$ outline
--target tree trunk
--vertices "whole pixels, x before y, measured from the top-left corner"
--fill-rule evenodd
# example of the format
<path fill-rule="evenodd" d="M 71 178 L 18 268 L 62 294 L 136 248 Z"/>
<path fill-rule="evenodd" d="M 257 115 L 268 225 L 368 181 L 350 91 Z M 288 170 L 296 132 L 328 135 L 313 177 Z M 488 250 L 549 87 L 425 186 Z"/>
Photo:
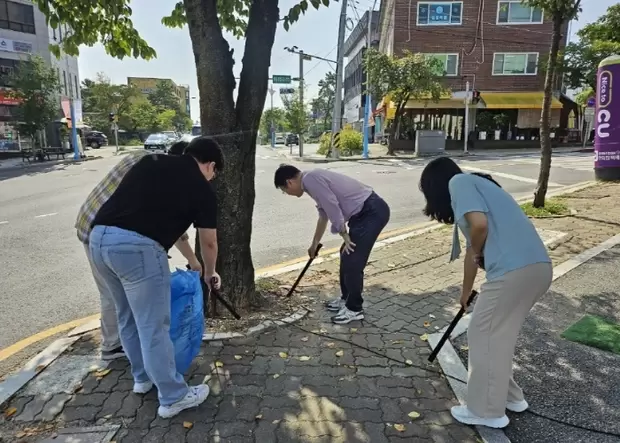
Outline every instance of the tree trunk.
<path fill-rule="evenodd" d="M 539 208 L 544 207 L 547 192 L 550 173 L 552 154 L 552 150 L 550 133 L 551 119 L 551 106 L 557 68 L 557 61 L 561 37 L 561 31 L 563 20 L 560 14 L 556 14 L 553 18 L 552 29 L 552 38 L 549 59 L 545 79 L 543 105 L 542 106 L 540 126 L 541 161 L 538 180 L 534 195 L 533 206 Z"/>
<path fill-rule="evenodd" d="M 254 274 L 250 245 L 253 209 L 255 198 L 255 161 L 257 133 L 267 93 L 271 53 L 279 17 L 278 0 L 253 0 L 250 10 L 236 106 L 232 95 L 236 86 L 233 70 L 233 53 L 223 35 L 217 14 L 217 0 L 184 0 L 195 60 L 200 98 L 200 111 L 202 134 L 217 139 L 225 155 L 225 166 L 214 182 L 218 197 L 218 242 L 219 250 L 217 269 L 222 279 L 222 294 L 236 306 L 246 306 L 252 299 L 255 293 Z"/>
<path fill-rule="evenodd" d="M 387 155 L 391 156 L 395 156 L 394 150 L 394 146 L 392 142 L 395 138 L 397 134 L 400 121 L 402 117 L 402 109 L 405 107 L 403 102 L 399 102 L 396 109 L 395 113 L 394 120 L 390 129 L 390 134 L 388 140 L 388 148 Z"/>

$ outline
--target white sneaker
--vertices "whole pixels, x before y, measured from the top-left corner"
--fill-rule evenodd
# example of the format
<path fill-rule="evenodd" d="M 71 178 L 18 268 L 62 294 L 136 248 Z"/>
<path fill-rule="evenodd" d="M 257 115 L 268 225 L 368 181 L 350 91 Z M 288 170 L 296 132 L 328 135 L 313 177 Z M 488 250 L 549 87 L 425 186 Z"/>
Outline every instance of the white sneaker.
<path fill-rule="evenodd" d="M 336 324 L 347 324 L 353 321 L 360 320 L 364 319 L 364 315 L 362 311 L 357 312 L 349 310 L 348 308 L 344 307 L 339 312 L 337 315 L 332 317 L 332 322 Z"/>
<path fill-rule="evenodd" d="M 203 383 L 199 385 L 189 387 L 189 391 L 184 398 L 168 406 L 159 405 L 158 414 L 161 418 L 167 419 L 175 416 L 184 410 L 198 406 L 206 400 L 209 394 L 209 387 Z"/>
<path fill-rule="evenodd" d="M 458 422 L 469 425 L 479 425 L 499 429 L 506 427 L 509 423 L 509 419 L 506 415 L 496 418 L 485 418 L 476 416 L 465 406 L 455 406 L 451 408 L 451 414 Z"/>
<path fill-rule="evenodd" d="M 526 400 L 521 400 L 523 401 L 512 401 L 514 402 L 509 401 L 507 402 L 506 409 L 513 412 L 520 413 L 525 411 L 528 409 L 529 405 Z"/>
<path fill-rule="evenodd" d="M 133 391 L 136 394 L 145 394 L 149 392 L 153 387 L 154 386 L 153 382 L 149 381 L 141 383 L 139 382 L 134 382 Z"/>
<path fill-rule="evenodd" d="M 345 306 L 345 302 L 346 301 L 341 298 L 337 298 L 333 300 L 326 303 L 325 305 L 328 311 L 335 312 L 340 312 Z"/>

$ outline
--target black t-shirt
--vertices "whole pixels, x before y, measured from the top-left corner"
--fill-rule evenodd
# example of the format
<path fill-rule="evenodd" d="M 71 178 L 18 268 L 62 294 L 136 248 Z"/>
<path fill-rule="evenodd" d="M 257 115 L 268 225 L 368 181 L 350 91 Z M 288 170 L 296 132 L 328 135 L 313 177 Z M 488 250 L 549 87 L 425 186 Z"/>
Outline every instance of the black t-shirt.
<path fill-rule="evenodd" d="M 92 226 L 99 225 L 113 226 L 136 232 L 158 242 L 168 251 L 192 223 L 198 228 L 215 229 L 217 220 L 217 199 L 213 188 L 202 174 L 196 161 L 190 156 L 175 157 L 166 155 L 155 154 L 146 156 L 130 169 L 108 201 L 99 209 Z"/>

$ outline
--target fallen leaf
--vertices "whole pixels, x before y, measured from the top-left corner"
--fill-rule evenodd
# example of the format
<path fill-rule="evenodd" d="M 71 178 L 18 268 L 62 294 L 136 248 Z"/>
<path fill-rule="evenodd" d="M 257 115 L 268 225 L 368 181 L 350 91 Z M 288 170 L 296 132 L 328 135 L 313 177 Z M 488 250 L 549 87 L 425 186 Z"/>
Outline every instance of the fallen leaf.
<path fill-rule="evenodd" d="M 111 371 L 111 369 L 106 369 L 102 370 L 97 370 L 99 371 L 95 372 L 95 376 L 98 378 L 102 378 L 109 374 Z"/>
<path fill-rule="evenodd" d="M 322 328 L 319 330 L 319 333 L 323 334 L 327 333 L 327 330 Z"/>
<path fill-rule="evenodd" d="M 309 339 L 309 337 L 305 336 L 307 337 L 302 337 L 301 340 L 303 342 L 307 342 Z"/>
<path fill-rule="evenodd" d="M 394 340 L 390 343 L 395 344 L 401 344 L 404 342 L 401 340 Z"/>
<path fill-rule="evenodd" d="M 108 414 L 103 417 L 103 418 L 108 419 L 112 417 L 112 414 Z"/>
<path fill-rule="evenodd" d="M 408 365 L 413 365 L 413 361 L 409 359 L 407 359 L 405 363 Z"/>
<path fill-rule="evenodd" d="M 311 331 L 311 332 L 315 334 L 319 333 L 319 330 L 315 329 Z"/>
<path fill-rule="evenodd" d="M 15 436 L 18 438 L 22 438 L 28 435 L 27 434 L 27 433 L 22 431 L 20 432 L 18 432 Z"/>
<path fill-rule="evenodd" d="M 408 415 L 411 419 L 416 419 L 420 417 L 420 413 L 419 413 L 415 411 L 411 411 Z"/>
<path fill-rule="evenodd" d="M 465 345 L 463 345 L 459 348 L 464 351 L 465 351 L 469 350 L 469 346 Z"/>
<path fill-rule="evenodd" d="M 429 314 L 429 316 L 431 319 L 435 319 L 436 318 L 435 315 L 431 314 Z"/>
<path fill-rule="evenodd" d="M 424 392 L 423 391 L 419 389 L 416 391 L 418 395 L 420 395 Z"/>
<path fill-rule="evenodd" d="M 425 326 L 423 327 L 428 327 L 432 324 L 430 322 L 426 321 L 425 321 L 423 325 Z"/>
<path fill-rule="evenodd" d="M 337 351 L 335 355 L 338 357 L 342 357 L 344 354 L 343 350 L 338 350 L 340 351 Z"/>
<path fill-rule="evenodd" d="M 186 429 L 191 429 L 193 427 L 193 423 L 188 421 L 184 421 L 183 423 L 183 427 Z"/>
<path fill-rule="evenodd" d="M 394 263 L 388 263 L 388 267 L 393 268 L 396 266 Z"/>
<path fill-rule="evenodd" d="M 335 347 L 335 343 L 333 342 L 330 342 L 326 343 L 326 345 L 328 348 L 332 348 Z"/>
<path fill-rule="evenodd" d="M 298 359 L 298 360 L 303 362 L 308 361 L 312 358 L 308 356 L 300 356 Z"/>
<path fill-rule="evenodd" d="M 222 367 L 224 366 L 223 362 L 219 361 L 216 361 L 215 364 L 216 367 Z"/>
<path fill-rule="evenodd" d="M 46 365 L 38 365 L 35 369 L 35 371 L 37 374 L 44 370 L 46 367 Z"/>
<path fill-rule="evenodd" d="M 350 332 L 353 333 L 357 332 L 358 329 L 356 328 L 350 328 Z"/>
<path fill-rule="evenodd" d="M 401 424 L 394 424 L 394 428 L 398 431 L 400 432 L 404 432 L 406 428 L 405 425 Z"/>
<path fill-rule="evenodd" d="M 281 358 L 285 359 L 288 358 L 288 354 L 285 352 L 281 352 L 278 354 Z"/>
<path fill-rule="evenodd" d="M 17 412 L 17 408 L 13 407 L 9 408 L 4 411 L 4 415 L 7 417 L 11 417 L 12 416 Z"/>
<path fill-rule="evenodd" d="M 254 419 L 259 420 L 263 418 L 263 415 L 261 414 L 259 414 L 254 417 L 256 418 Z"/>
<path fill-rule="evenodd" d="M 242 356 L 240 355 L 234 355 L 234 359 L 237 360 L 241 360 L 242 358 Z"/>
<path fill-rule="evenodd" d="M 420 336 L 420 339 L 423 341 L 427 341 L 428 339 L 428 334 L 422 334 L 424 335 Z"/>
<path fill-rule="evenodd" d="M 277 373 L 273 375 L 273 378 L 276 379 L 280 377 L 280 374 Z"/>

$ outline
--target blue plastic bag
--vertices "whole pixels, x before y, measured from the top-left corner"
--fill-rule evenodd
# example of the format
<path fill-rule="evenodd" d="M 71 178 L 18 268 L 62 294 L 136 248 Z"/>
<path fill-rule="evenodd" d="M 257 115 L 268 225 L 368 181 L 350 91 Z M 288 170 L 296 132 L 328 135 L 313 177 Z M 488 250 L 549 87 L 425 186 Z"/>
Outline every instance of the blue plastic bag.
<path fill-rule="evenodd" d="M 176 270 L 171 275 L 171 314 L 170 335 L 174 346 L 176 367 L 179 373 L 185 374 L 194 359 L 198 355 L 201 345 L 204 332 L 203 297 L 200 274 L 194 271 Z"/>

